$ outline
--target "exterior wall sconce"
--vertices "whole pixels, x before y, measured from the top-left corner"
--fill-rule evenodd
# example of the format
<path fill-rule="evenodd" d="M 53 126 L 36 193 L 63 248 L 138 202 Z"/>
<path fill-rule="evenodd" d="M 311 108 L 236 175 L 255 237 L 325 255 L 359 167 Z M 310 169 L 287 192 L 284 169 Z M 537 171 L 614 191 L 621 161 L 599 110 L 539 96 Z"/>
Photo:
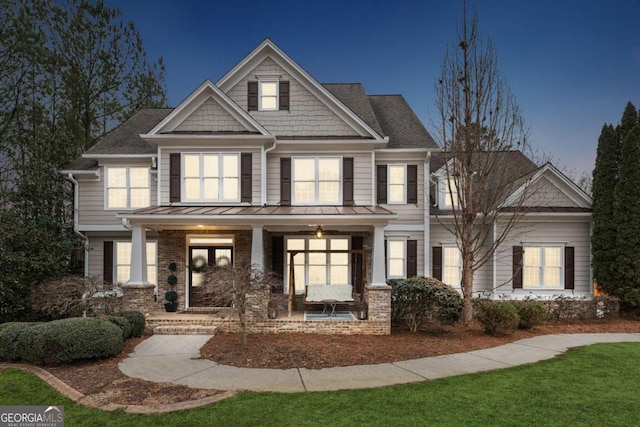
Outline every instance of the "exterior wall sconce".
<path fill-rule="evenodd" d="M 314 231 L 316 238 L 321 239 L 323 235 L 323 230 L 321 226 L 320 225 L 315 229 L 315 233 Z"/>

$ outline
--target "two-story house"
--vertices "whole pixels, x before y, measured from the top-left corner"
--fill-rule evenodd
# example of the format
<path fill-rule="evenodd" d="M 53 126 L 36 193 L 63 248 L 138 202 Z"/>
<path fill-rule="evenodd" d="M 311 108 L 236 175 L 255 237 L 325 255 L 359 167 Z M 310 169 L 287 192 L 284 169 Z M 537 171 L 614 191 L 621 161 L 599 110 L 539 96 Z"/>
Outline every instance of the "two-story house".
<path fill-rule="evenodd" d="M 367 95 L 361 84 L 321 84 L 267 38 L 215 83 L 205 81 L 174 109 L 143 109 L 93 146 L 63 172 L 75 183 L 76 230 L 86 237 L 85 273 L 131 288 L 157 288 L 159 310 L 166 285 L 168 264 L 177 263 L 180 309 L 198 309 L 202 274 L 189 266 L 208 264 L 251 263 L 282 275 L 285 293 L 292 291 L 291 276 L 295 276 L 295 293 L 302 293 L 307 285 L 353 284 L 356 293 L 386 288 L 386 279 L 418 275 L 435 276 L 459 287 L 461 261 L 454 237 L 440 224 L 451 200 L 445 193 L 438 146 L 401 95 Z M 539 168 L 516 151 L 512 158 L 527 165 L 527 179 L 543 189 L 525 220 L 527 232 L 508 242 L 480 272 L 476 280 L 478 291 L 501 294 L 591 293 L 590 254 L 590 199 L 551 165 Z M 525 276 L 513 278 L 513 264 L 521 266 Z"/>

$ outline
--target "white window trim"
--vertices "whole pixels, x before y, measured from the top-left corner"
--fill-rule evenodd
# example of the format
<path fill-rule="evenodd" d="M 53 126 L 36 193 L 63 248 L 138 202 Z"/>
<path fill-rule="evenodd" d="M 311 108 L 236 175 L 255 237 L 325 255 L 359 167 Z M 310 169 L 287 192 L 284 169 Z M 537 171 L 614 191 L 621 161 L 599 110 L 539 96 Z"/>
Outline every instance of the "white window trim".
<path fill-rule="evenodd" d="M 454 244 L 444 244 L 440 247 L 442 247 L 442 281 L 446 284 L 455 288 L 461 288 L 462 270 L 462 255 L 460 249 Z M 458 256 L 458 282 L 453 284 L 445 282 L 445 269 L 447 266 L 445 263 L 446 256 L 445 255 L 445 249 L 456 249 Z"/>
<path fill-rule="evenodd" d="M 297 206 L 338 206 L 342 205 L 343 197 L 343 156 L 293 156 L 291 164 L 291 201 L 292 205 Z M 303 203 L 295 201 L 295 185 L 296 181 L 295 170 L 295 160 L 302 159 L 306 160 L 310 159 L 314 159 L 315 163 L 315 202 Z M 337 159 L 339 163 L 338 194 L 338 200 L 334 203 L 320 202 L 319 197 L 320 197 L 319 184 L 320 182 L 319 177 L 320 171 L 318 166 L 320 159 Z M 324 182 L 335 182 L 333 181 L 321 181 Z"/>
<path fill-rule="evenodd" d="M 404 237 L 386 237 L 386 250 L 387 256 L 386 263 L 387 279 L 407 279 L 407 242 L 408 238 Z M 391 242 L 403 242 L 403 253 L 401 259 L 403 260 L 402 267 L 403 270 L 402 275 L 391 275 Z M 392 259 L 398 259 L 397 257 Z"/>
<path fill-rule="evenodd" d="M 284 292 L 287 293 L 289 288 L 289 255 L 287 251 L 288 246 L 286 242 L 290 239 L 296 240 L 305 239 L 305 250 L 309 250 L 309 241 L 316 239 L 315 236 L 297 235 L 288 235 L 284 237 L 284 266 L 285 271 L 283 280 L 284 284 Z M 329 240 L 335 239 L 339 240 L 348 239 L 348 250 L 351 250 L 352 246 L 351 235 L 332 235 L 323 237 L 322 239 Z M 309 268 L 309 253 L 304 253 L 304 261 L 305 275 L 303 283 L 308 283 Z M 326 274 L 328 283 L 330 282 L 331 270 L 330 253 L 327 253 L 326 263 L 327 269 Z M 296 294 L 303 294 L 305 291 L 304 286 L 299 286 L 299 277 L 296 281 Z M 347 264 L 348 268 L 348 272 L 347 272 L 349 280 L 352 278 L 352 265 L 351 258 L 350 255 Z"/>
<path fill-rule="evenodd" d="M 523 250 L 522 259 L 522 271 L 523 279 L 522 281 L 523 289 L 534 290 L 552 290 L 557 291 L 565 289 L 565 244 L 561 243 L 523 243 L 522 246 Z M 525 253 L 528 248 L 542 248 L 540 275 L 541 283 L 537 286 L 525 285 L 524 273 L 525 265 Z M 555 287 L 548 286 L 544 286 L 544 271 L 545 265 L 544 248 L 560 248 L 560 269 L 559 286 Z"/>
<path fill-rule="evenodd" d="M 455 177 L 451 176 L 451 177 L 444 175 L 439 180 L 438 185 L 439 189 L 438 193 L 439 197 L 439 205 L 441 209 L 451 209 L 459 207 L 459 190 L 458 183 Z M 452 202 L 451 204 L 447 203 L 449 192 L 449 179 L 456 186 L 458 191 L 456 194 L 455 200 L 452 193 L 449 197 Z"/>
<path fill-rule="evenodd" d="M 393 205 L 394 204 L 398 205 L 403 204 L 407 204 L 407 191 L 408 183 L 407 168 L 407 164 L 387 164 L 387 204 Z M 401 201 L 390 201 L 391 189 L 391 169 L 394 167 L 403 167 L 403 197 Z"/>
<path fill-rule="evenodd" d="M 181 175 L 180 179 L 181 199 L 181 203 L 239 203 L 241 199 L 241 185 L 242 187 L 241 177 L 242 173 L 241 168 L 241 152 L 183 152 L 181 155 L 181 163 L 180 167 Z M 208 199 L 204 198 L 204 189 L 202 171 L 203 173 L 203 161 L 205 155 L 215 155 L 219 156 L 218 160 L 219 182 L 219 194 L 223 194 L 224 179 L 223 160 L 223 156 L 235 155 L 237 157 L 238 183 L 237 197 L 234 199 L 226 199 L 222 198 L 214 199 Z M 200 199 L 186 199 L 185 170 L 185 155 L 199 155 L 200 181 Z"/>
<path fill-rule="evenodd" d="M 121 240 L 113 240 L 112 269 L 113 284 L 118 284 L 118 280 L 117 269 L 118 265 L 117 259 L 118 253 L 117 251 L 118 243 L 127 243 L 132 244 L 132 240 Z M 158 242 L 155 240 L 151 241 L 146 242 L 147 245 L 151 244 L 155 244 L 155 261 L 153 265 L 155 266 L 155 270 L 156 282 L 159 280 L 158 273 L 158 259 L 159 255 L 158 250 Z M 131 260 L 129 260 L 128 266 L 131 267 Z M 154 283 L 156 287 L 157 292 L 158 283 Z M 126 282 L 122 284 L 123 286 Z M 149 267 L 147 264 L 147 268 Z"/>
<path fill-rule="evenodd" d="M 104 210 L 111 211 L 133 210 L 151 206 L 151 176 L 148 166 L 137 166 L 109 165 L 104 167 L 105 171 L 104 186 Z M 108 184 L 109 180 L 109 169 L 126 169 L 126 183 L 125 188 L 127 192 L 127 207 L 109 207 L 109 188 Z M 147 205 L 142 207 L 131 207 L 131 199 L 130 172 L 130 168 L 139 168 L 143 169 L 146 168 L 148 173 L 148 185 L 147 189 L 149 194 L 148 198 Z M 141 189 L 145 187 L 135 187 L 135 189 Z"/>
<path fill-rule="evenodd" d="M 279 77 L 274 77 L 266 76 L 262 77 L 258 76 L 258 111 L 279 111 L 279 96 L 280 92 L 279 87 Z M 262 93 L 262 83 L 276 83 L 275 96 L 276 100 L 275 104 L 275 108 L 263 108 L 262 101 L 263 96 Z"/>

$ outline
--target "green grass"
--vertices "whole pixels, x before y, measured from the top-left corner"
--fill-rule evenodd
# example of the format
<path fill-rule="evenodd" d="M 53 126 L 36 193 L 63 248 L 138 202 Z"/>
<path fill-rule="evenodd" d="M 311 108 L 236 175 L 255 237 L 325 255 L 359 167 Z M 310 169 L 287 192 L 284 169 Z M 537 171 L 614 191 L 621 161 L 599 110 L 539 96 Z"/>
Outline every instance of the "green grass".
<path fill-rule="evenodd" d="M 490 425 L 495 426 L 554 426 L 571 426 L 637 425 L 640 412 L 640 343 L 615 344 L 602 344 L 574 349 L 555 359 L 534 364 L 487 373 L 453 377 L 436 381 L 368 390 L 285 394 L 265 393 L 245 393 L 206 407 L 167 414 L 147 416 L 95 410 L 77 405 L 63 397 L 33 375 L 15 370 L 8 370 L 0 374 L 0 405 L 65 405 L 65 426 L 192 426 L 196 425 L 261 426 L 289 425 L 302 426 L 352 426 L 356 425 L 379 426 L 449 425 L 456 426 Z"/>

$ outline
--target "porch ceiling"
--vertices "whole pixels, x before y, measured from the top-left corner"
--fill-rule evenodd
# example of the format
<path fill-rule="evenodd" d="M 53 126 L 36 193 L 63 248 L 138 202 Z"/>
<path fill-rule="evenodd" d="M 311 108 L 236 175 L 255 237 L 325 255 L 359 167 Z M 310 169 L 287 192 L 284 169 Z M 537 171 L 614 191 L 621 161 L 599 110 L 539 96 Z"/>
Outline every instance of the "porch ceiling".
<path fill-rule="evenodd" d="M 156 206 L 125 213 L 119 213 L 117 216 L 133 223 L 149 226 L 171 226 L 226 225 L 249 226 L 272 225 L 307 225 L 311 224 L 334 225 L 385 225 L 391 220 L 397 218 L 397 214 L 378 206 L 230 206 Z"/>

